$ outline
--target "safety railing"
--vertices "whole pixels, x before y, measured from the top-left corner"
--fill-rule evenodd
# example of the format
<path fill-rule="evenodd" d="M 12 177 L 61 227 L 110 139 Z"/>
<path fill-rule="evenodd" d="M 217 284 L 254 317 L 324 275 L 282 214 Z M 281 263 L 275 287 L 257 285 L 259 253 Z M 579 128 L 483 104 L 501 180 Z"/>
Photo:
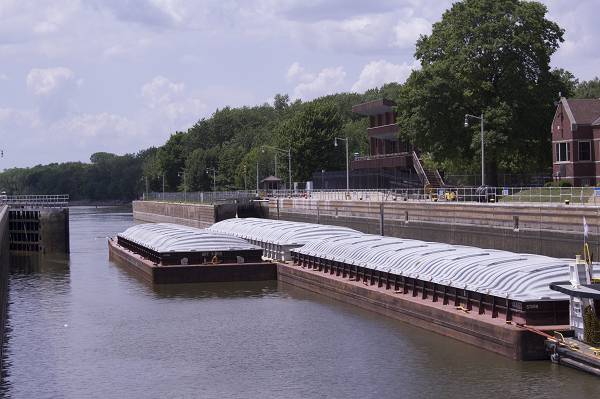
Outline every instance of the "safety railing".
<path fill-rule="evenodd" d="M 216 191 L 214 192 L 154 192 L 144 193 L 142 200 L 169 202 L 196 203 L 211 203 L 228 202 L 236 200 L 248 200 L 257 198 L 257 191 Z"/>
<path fill-rule="evenodd" d="M 7 205 L 14 208 L 60 208 L 67 207 L 69 203 L 69 195 L 65 194 L 57 195 L 6 195 L 2 194 L 0 197 L 0 205 Z"/>
<path fill-rule="evenodd" d="M 586 206 L 600 206 L 600 187 L 461 187 L 445 187 L 434 189 L 415 188 L 397 189 L 339 190 L 282 190 L 254 191 L 192 192 L 161 193 L 157 192 L 148 193 L 143 199 L 147 200 L 177 202 L 212 203 L 236 200 L 250 200 L 258 198 L 305 198 L 320 200 L 389 201 L 421 201 L 450 203 L 461 202 L 496 203 L 500 204 L 521 203 L 532 203 L 543 205 L 571 204 Z"/>

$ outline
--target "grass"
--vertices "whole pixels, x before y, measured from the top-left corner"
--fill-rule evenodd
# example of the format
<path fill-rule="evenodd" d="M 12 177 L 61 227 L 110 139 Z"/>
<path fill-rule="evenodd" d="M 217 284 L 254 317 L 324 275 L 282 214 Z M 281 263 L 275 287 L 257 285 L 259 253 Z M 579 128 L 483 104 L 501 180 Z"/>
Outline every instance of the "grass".
<path fill-rule="evenodd" d="M 497 196 L 498 202 L 533 202 L 556 203 L 564 203 L 565 200 L 569 200 L 570 202 L 575 204 L 582 203 L 588 203 L 594 193 L 594 188 L 592 187 L 573 188 L 569 187 L 538 187 L 536 188 L 529 188 L 504 196 Z M 597 200 L 600 205 L 600 196 Z"/>

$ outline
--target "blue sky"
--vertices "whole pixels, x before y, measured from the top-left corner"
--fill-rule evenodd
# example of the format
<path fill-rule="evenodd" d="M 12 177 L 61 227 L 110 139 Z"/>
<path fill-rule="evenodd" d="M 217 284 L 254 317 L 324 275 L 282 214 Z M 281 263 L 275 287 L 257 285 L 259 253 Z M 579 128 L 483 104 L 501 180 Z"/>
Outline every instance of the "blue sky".
<path fill-rule="evenodd" d="M 180 0 L 0 0 L 0 145 L 5 155 L 0 161 L 0 169 L 42 163 L 87 160 L 93 152 L 106 151 L 122 154 L 162 144 L 174 130 L 185 130 L 196 121 L 225 106 L 255 105 L 271 101 L 275 93 L 287 93 L 293 98 L 309 99 L 339 91 L 363 91 L 390 81 L 402 82 L 416 65 L 413 56 L 415 41 L 420 34 L 429 33 L 431 26 L 452 3 L 446 0 L 208 0 L 202 1 Z M 596 19 L 600 9 L 600 0 L 543 0 L 549 10 L 549 17 L 566 29 L 566 40 L 553 60 L 553 66 L 567 68 L 584 81 L 599 75 L 600 53 L 594 38 L 600 37 L 600 26 Z"/>

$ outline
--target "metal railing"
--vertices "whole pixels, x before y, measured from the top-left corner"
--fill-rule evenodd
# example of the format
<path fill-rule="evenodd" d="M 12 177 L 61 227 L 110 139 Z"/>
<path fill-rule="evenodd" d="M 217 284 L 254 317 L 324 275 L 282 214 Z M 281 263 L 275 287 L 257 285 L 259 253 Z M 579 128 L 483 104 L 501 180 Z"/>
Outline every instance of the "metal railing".
<path fill-rule="evenodd" d="M 154 192 L 144 193 L 142 200 L 169 202 L 196 203 L 211 203 L 226 202 L 236 200 L 247 200 L 257 198 L 257 192 L 253 190 L 251 191 L 227 191 L 205 192 Z"/>
<path fill-rule="evenodd" d="M 248 191 L 168 193 L 157 193 L 153 192 L 143 196 L 145 200 L 176 202 L 213 203 L 235 200 L 262 198 L 301 198 L 330 201 L 352 200 L 357 201 L 419 201 L 448 203 L 469 202 L 507 204 L 516 203 L 533 203 L 541 205 L 560 205 L 570 204 L 586 206 L 600 206 L 600 187 L 487 187 L 483 188 L 473 187 L 446 187 L 434 189 L 414 188 L 399 189 L 335 190 L 288 190 Z"/>
<path fill-rule="evenodd" d="M 0 195 L 0 205 L 7 205 L 14 208 L 60 208 L 67 207 L 69 203 L 69 195 L 65 194 L 59 195 Z"/>

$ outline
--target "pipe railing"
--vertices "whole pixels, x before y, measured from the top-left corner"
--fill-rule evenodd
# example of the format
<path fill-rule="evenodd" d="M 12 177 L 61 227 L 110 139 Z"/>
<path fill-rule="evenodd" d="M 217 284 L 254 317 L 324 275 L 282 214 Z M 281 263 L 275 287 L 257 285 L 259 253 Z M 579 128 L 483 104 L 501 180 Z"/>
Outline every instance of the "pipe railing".
<path fill-rule="evenodd" d="M 171 193 L 151 192 L 144 196 L 143 200 L 174 202 L 213 203 L 236 200 L 253 200 L 259 198 L 308 198 L 318 200 L 333 200 L 340 201 L 344 200 L 365 201 L 421 201 L 451 203 L 468 202 L 508 204 L 515 203 L 533 203 L 541 205 L 565 205 L 600 206 L 600 187 L 459 187 L 430 188 L 422 188 L 350 190 L 348 193 L 345 189 L 331 190 L 307 190 L 303 189 L 287 190 L 232 191 L 212 192 L 181 192 Z"/>

